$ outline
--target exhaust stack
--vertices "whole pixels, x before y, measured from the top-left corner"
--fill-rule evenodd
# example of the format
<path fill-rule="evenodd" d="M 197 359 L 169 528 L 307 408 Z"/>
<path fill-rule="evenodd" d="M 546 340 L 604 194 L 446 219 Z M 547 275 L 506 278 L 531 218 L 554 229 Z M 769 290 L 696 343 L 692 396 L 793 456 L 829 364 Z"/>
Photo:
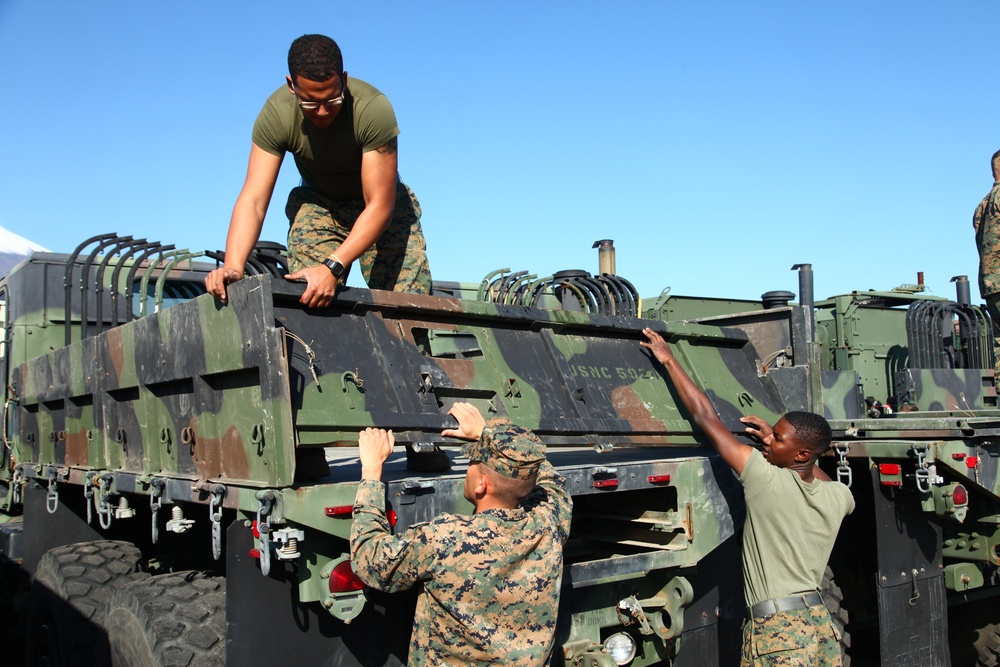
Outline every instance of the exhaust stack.
<path fill-rule="evenodd" d="M 595 241 L 592 247 L 599 249 L 599 274 L 616 275 L 616 253 L 613 240 L 609 239 Z"/>
<path fill-rule="evenodd" d="M 956 283 L 956 302 L 962 305 L 971 305 L 971 288 L 967 275 L 960 275 L 952 278 L 951 281 Z"/>

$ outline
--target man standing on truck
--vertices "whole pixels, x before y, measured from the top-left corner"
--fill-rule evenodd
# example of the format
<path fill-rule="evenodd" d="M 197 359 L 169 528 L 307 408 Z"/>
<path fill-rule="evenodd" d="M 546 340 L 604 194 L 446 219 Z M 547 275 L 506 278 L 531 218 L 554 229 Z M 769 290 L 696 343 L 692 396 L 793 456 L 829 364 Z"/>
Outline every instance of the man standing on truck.
<path fill-rule="evenodd" d="M 308 307 L 328 306 L 354 260 L 358 260 L 367 283 L 371 288 L 430 294 L 431 279 L 420 221 L 420 206 L 413 192 L 398 180 L 397 121 L 388 99 L 373 86 L 355 77 L 349 80 L 337 42 L 323 35 L 304 35 L 293 42 L 288 54 L 289 73 L 284 84 L 267 99 L 254 124 L 247 177 L 233 210 L 227 239 L 224 265 L 206 276 L 206 290 L 225 302 L 227 285 L 243 278 L 246 261 L 258 240 L 285 152 L 291 152 L 303 181 L 290 192 L 285 210 L 291 224 L 288 237 L 289 280 L 303 280 L 308 284 L 300 302 Z"/>
<path fill-rule="evenodd" d="M 385 513 L 386 487 L 381 481 L 382 466 L 393 450 L 393 432 L 370 428 L 363 430 L 359 439 L 362 479 L 354 506 L 351 539 L 352 566 L 359 577 L 375 589 L 392 592 L 424 585 L 416 607 L 408 661 L 409 665 L 454 665 L 458 664 L 547 665 L 553 648 L 563 564 L 562 547 L 569 534 L 572 504 L 561 475 L 545 460 L 545 446 L 532 432 L 501 418 L 486 423 L 478 409 L 467 403 L 457 403 L 448 411 L 458 422 L 458 428 L 442 431 L 442 435 L 471 440 L 462 449 L 470 461 L 463 494 L 474 507 L 474 515 L 444 514 L 427 523 L 416 524 L 393 536 Z"/>
<path fill-rule="evenodd" d="M 979 282 L 980 293 L 995 324 L 1000 323 L 1000 150 L 991 157 L 991 166 L 994 182 L 992 189 L 976 208 L 973 220 L 977 247 L 980 257 Z M 994 338 L 994 350 L 1000 352 L 1000 339 Z M 1000 374 L 1000 353 L 996 360 L 996 369 Z"/>
<path fill-rule="evenodd" d="M 641 342 L 663 366 L 694 423 L 703 430 L 720 456 L 737 474 L 744 489 L 746 513 L 742 542 L 745 602 L 749 616 L 744 627 L 742 665 L 779 665 L 821 667 L 842 665 L 839 636 L 819 593 L 823 575 L 843 518 L 854 510 L 854 500 L 846 485 L 830 481 L 816 469 L 817 458 L 831 446 L 831 430 L 824 417 L 808 412 L 789 412 L 772 427 L 757 416 L 742 417 L 747 433 L 763 442 L 763 452 L 738 441 L 719 418 L 709 399 L 693 382 L 674 357 L 666 341 L 657 333 L 646 327 L 647 342 Z"/>

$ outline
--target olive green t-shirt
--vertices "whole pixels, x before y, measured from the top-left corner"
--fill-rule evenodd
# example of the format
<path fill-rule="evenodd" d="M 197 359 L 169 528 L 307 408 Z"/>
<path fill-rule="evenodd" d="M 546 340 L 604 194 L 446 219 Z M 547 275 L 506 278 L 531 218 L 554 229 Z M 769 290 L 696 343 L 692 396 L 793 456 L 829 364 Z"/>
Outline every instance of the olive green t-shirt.
<path fill-rule="evenodd" d="M 824 572 L 843 518 L 854 510 L 855 503 L 850 490 L 839 482 L 814 480 L 808 484 L 794 471 L 771 465 L 758 450 L 754 450 L 739 477 L 744 489 L 746 509 L 742 548 L 745 603 L 749 606 L 765 600 L 784 597 L 799 593 L 819 590 Z"/>
<path fill-rule="evenodd" d="M 287 85 L 283 85 L 267 99 L 255 122 L 252 134 L 252 142 L 264 151 L 280 157 L 286 152 L 292 153 L 301 176 L 308 185 L 322 194 L 337 200 L 359 200 L 363 198 L 361 179 L 361 155 L 384 145 L 399 134 L 396 118 L 388 99 L 374 87 L 360 79 L 348 77 L 345 100 L 339 113 L 328 128 L 319 128 L 306 119 Z"/>

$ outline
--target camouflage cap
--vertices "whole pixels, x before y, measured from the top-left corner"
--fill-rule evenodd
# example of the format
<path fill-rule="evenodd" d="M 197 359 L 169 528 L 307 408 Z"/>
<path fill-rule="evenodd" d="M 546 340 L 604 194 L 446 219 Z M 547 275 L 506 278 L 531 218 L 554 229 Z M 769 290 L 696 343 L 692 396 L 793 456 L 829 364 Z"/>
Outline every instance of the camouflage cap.
<path fill-rule="evenodd" d="M 464 444 L 461 451 L 472 461 L 479 461 L 498 473 L 507 477 L 527 479 L 532 477 L 545 459 L 545 445 L 534 433 L 505 419 L 493 419 L 488 422 L 479 440 Z"/>

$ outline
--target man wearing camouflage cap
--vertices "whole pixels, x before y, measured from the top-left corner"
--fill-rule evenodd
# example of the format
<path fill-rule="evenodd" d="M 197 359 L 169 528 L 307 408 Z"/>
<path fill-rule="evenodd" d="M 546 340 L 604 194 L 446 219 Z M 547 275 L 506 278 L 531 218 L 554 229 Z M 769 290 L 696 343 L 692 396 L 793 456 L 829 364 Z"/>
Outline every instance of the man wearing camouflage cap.
<path fill-rule="evenodd" d="M 361 579 L 374 588 L 392 593 L 424 584 L 416 608 L 408 660 L 408 665 L 443 665 L 488 663 L 499 665 L 547 665 L 553 646 L 563 565 L 562 548 L 569 534 L 572 504 L 561 477 L 545 458 L 545 446 L 532 432 L 501 418 L 486 423 L 477 408 L 467 403 L 456 403 L 448 412 L 458 421 L 458 428 L 443 430 L 442 435 L 471 440 L 462 449 L 470 460 L 463 493 L 474 508 L 474 515 L 444 514 L 429 522 L 414 525 L 393 536 L 385 513 L 386 486 L 381 481 L 382 466 L 393 450 L 393 432 L 368 427 L 359 436 L 362 478 L 355 503 L 351 539 L 352 568 Z"/>

